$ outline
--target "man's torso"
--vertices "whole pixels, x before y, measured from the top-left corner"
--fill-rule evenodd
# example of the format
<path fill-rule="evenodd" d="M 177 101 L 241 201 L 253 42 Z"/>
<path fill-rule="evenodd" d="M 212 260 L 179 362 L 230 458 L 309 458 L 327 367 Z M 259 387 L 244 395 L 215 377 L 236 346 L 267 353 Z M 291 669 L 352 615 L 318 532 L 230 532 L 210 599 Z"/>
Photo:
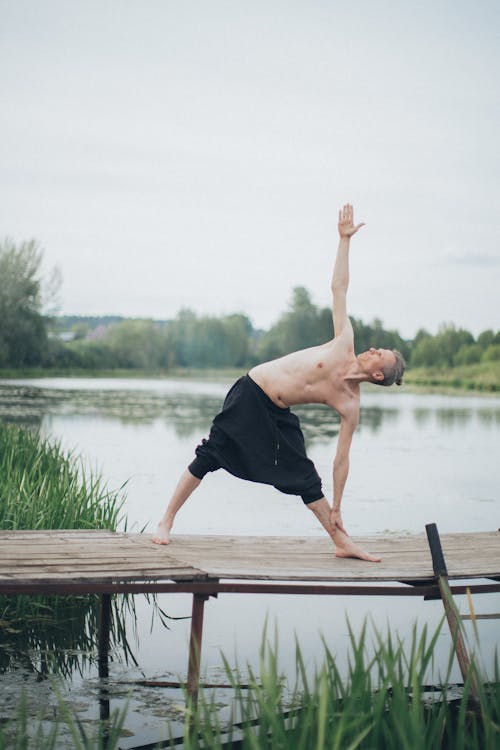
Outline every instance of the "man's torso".
<path fill-rule="evenodd" d="M 342 416 L 359 408 L 359 384 L 348 380 L 347 375 L 356 361 L 354 352 L 352 330 L 349 325 L 349 329 L 336 338 L 324 344 L 294 352 L 278 359 L 258 365 L 250 370 L 249 375 L 278 406 L 284 407 L 308 403 L 323 403 L 334 409 Z"/>

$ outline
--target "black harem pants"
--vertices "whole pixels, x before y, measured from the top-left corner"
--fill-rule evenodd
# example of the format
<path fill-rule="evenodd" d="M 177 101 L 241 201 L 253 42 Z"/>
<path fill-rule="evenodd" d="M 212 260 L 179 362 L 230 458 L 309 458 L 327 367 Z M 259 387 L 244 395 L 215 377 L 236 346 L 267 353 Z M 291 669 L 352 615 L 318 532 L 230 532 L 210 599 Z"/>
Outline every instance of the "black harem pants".
<path fill-rule="evenodd" d="M 196 449 L 196 457 L 188 468 L 195 477 L 202 479 L 206 473 L 222 468 L 233 475 L 247 480 L 268 484 L 287 494 L 300 495 L 306 505 L 323 497 L 321 481 L 313 463 L 306 455 L 304 439 L 298 417 L 287 408 L 278 407 L 257 384 L 247 374 L 236 381 L 227 394 L 221 412 L 214 418 L 208 439 L 203 439 Z"/>

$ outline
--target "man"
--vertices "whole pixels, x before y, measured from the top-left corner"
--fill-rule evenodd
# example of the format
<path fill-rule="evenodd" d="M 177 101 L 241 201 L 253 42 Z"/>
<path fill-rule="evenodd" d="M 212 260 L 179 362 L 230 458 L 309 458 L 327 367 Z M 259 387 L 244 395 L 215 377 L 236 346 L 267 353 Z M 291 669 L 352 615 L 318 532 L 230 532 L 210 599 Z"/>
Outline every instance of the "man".
<path fill-rule="evenodd" d="M 354 225 L 352 205 L 346 204 L 339 213 L 339 244 L 332 278 L 334 338 L 325 344 L 294 352 L 278 359 L 258 365 L 234 384 L 226 397 L 222 412 L 214 419 L 208 440 L 203 440 L 196 450 L 196 457 L 181 477 L 153 540 L 159 544 L 167 544 L 176 513 L 198 485 L 207 472 L 222 468 L 241 478 L 273 485 L 285 493 L 301 495 L 305 504 L 316 516 L 334 542 L 337 557 L 353 557 L 377 563 L 381 558 L 368 554 L 352 541 L 344 528 L 341 512 L 341 502 L 349 468 L 349 453 L 352 437 L 359 420 L 360 402 L 360 383 L 368 381 L 380 385 L 401 384 L 405 365 L 399 352 L 386 349 L 371 349 L 356 356 L 354 350 L 354 333 L 346 309 L 346 296 L 349 279 L 349 253 L 350 239 L 364 224 Z M 290 410 L 291 406 L 308 403 L 325 404 L 339 413 L 341 422 L 333 468 L 333 508 L 329 504 L 321 491 L 321 481 L 312 462 L 307 458 L 299 420 Z"/>

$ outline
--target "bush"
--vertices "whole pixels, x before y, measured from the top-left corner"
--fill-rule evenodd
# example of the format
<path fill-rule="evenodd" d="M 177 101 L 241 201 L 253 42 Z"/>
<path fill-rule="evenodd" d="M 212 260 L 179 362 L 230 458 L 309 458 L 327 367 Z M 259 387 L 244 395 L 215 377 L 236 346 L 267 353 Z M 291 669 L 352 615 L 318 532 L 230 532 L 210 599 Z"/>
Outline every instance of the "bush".
<path fill-rule="evenodd" d="M 490 344 L 485 350 L 482 356 L 482 361 L 487 362 L 495 362 L 500 360 L 500 344 Z"/>

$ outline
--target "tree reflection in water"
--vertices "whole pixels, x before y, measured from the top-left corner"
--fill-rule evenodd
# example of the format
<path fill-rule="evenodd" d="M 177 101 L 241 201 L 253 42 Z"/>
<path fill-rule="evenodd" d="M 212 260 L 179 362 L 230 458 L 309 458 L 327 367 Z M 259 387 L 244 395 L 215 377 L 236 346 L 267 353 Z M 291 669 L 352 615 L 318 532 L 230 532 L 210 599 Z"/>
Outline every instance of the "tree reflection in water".
<path fill-rule="evenodd" d="M 97 662 L 98 652 L 99 596 L 95 595 L 75 596 L 30 596 L 24 595 L 12 596 L 2 595 L 0 599 L 0 675 L 18 667 L 35 676 L 39 682 L 55 674 L 67 678 L 74 674 L 82 675 L 90 665 Z M 137 664 L 124 625 L 126 618 L 128 626 L 133 625 L 133 636 L 136 632 L 136 620 L 133 596 L 119 595 L 112 598 L 110 630 L 110 656 L 128 664 Z"/>

